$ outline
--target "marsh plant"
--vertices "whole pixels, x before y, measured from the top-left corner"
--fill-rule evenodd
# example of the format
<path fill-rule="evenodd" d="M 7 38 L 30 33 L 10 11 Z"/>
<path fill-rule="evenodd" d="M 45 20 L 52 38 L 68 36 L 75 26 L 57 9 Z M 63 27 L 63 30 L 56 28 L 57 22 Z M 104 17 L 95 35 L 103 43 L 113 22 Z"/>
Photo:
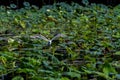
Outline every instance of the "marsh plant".
<path fill-rule="evenodd" d="M 92 79 L 97 80 L 120 80 L 120 67 L 119 63 L 120 51 L 120 29 L 119 25 L 120 15 L 120 5 L 113 7 L 106 6 L 101 4 L 93 4 L 95 3 L 90 4 L 85 0 L 83 2 L 83 6 L 76 3 L 67 4 L 63 2 L 61 3 L 55 3 L 52 5 L 48 5 L 44 6 L 40 9 L 35 6 L 24 3 L 25 7 L 17 10 L 7 9 L 3 6 L 0 7 L 0 79 L 5 80 L 62 80 L 88 80 Z M 52 47 L 51 49 L 47 48 L 44 49 L 45 43 Z M 13 8 L 17 6 L 11 5 Z M 54 39 L 56 43 L 54 46 Z M 53 35 L 56 34 L 58 35 Z"/>

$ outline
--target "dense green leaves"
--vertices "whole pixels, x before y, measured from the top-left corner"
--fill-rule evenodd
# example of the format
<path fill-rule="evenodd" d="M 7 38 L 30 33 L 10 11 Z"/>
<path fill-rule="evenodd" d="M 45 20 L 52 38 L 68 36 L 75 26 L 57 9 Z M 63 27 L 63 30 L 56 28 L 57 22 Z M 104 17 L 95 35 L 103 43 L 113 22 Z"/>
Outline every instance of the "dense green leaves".
<path fill-rule="evenodd" d="M 72 3 L 71 5 L 64 3 L 56 3 L 52 5 L 48 5 L 44 6 L 40 9 L 35 6 L 30 6 L 30 4 L 26 2 L 24 4 L 25 8 L 23 8 L 16 10 L 7 9 L 3 6 L 0 7 L 0 78 L 7 80 L 7 77 L 13 80 L 78 80 L 101 79 L 105 79 L 112 80 L 119 79 L 120 69 L 119 61 L 120 51 L 120 30 L 119 23 L 120 17 L 119 13 L 120 6 L 112 7 L 113 8 L 100 4 L 94 4 L 88 5 L 87 0 L 83 0 L 84 7 L 76 3 Z M 58 40 L 53 40 L 51 47 L 47 45 L 48 42 L 41 39 L 31 38 L 32 35 L 38 35 L 40 34 L 45 36 L 49 39 L 52 39 L 55 35 L 61 33 L 66 35 L 65 39 L 60 37 Z M 10 7 L 14 8 L 17 7 L 13 4 L 11 4 Z"/>

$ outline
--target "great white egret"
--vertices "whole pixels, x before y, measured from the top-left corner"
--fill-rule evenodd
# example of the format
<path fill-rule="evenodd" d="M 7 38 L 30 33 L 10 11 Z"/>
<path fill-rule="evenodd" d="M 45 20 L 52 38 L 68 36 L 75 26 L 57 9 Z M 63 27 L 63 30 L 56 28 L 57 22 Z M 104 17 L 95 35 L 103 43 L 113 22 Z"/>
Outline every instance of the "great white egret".
<path fill-rule="evenodd" d="M 48 39 L 44 36 L 40 34 L 41 35 L 29 36 L 34 39 L 39 39 L 37 38 L 42 39 L 48 42 L 48 46 L 51 46 L 53 40 L 55 40 L 59 38 L 60 37 L 65 37 L 67 35 L 62 34 L 58 34 L 51 39 Z"/>

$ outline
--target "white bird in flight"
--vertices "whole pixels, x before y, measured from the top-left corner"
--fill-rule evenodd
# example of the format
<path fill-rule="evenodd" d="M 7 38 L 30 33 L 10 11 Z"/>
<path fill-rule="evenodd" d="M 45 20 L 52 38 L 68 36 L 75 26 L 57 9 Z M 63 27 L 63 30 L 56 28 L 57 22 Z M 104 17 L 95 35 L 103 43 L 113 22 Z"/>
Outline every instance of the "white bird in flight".
<path fill-rule="evenodd" d="M 39 38 L 44 40 L 48 42 L 48 46 L 50 46 L 51 45 L 53 40 L 58 39 L 60 37 L 65 37 L 67 35 L 62 34 L 58 34 L 51 39 L 52 40 L 48 39 L 42 35 L 40 34 L 41 35 L 29 36 L 34 39 Z"/>

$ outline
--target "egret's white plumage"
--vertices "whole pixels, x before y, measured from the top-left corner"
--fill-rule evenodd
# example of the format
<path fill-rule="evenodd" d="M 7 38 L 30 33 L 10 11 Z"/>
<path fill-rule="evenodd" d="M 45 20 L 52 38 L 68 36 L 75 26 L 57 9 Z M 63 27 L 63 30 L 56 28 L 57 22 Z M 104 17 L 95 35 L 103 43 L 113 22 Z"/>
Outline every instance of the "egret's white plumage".
<path fill-rule="evenodd" d="M 38 38 L 42 39 L 48 42 L 48 45 L 51 45 L 53 40 L 58 39 L 60 37 L 65 37 L 65 35 L 63 34 L 58 34 L 55 36 L 50 40 L 45 37 L 44 36 L 40 34 L 40 35 L 31 36 L 31 38 L 37 39 Z"/>

